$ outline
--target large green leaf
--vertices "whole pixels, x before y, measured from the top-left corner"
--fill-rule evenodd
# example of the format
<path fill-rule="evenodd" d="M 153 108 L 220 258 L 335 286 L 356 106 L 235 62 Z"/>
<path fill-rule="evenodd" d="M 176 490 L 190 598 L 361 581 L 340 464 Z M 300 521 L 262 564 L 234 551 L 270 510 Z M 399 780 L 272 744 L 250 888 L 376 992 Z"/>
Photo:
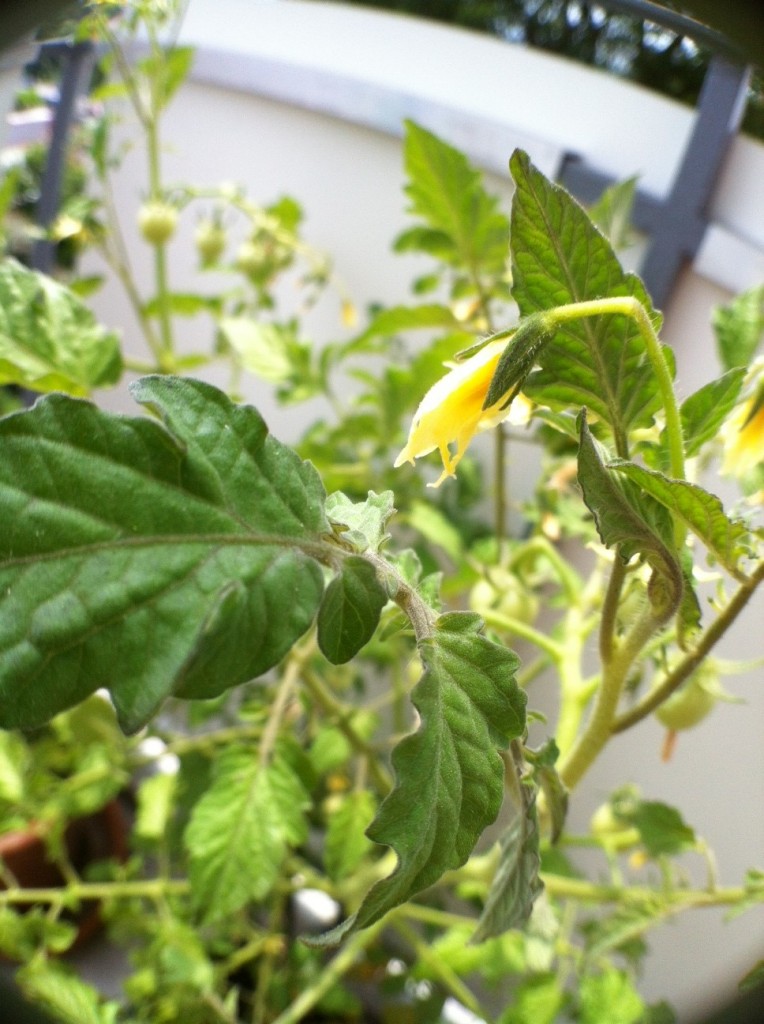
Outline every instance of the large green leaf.
<path fill-rule="evenodd" d="M 423 219 L 438 239 L 436 250 L 439 257 L 449 262 L 457 263 L 473 271 L 499 274 L 503 272 L 507 257 L 509 225 L 506 218 L 499 209 L 497 199 L 484 190 L 480 173 L 471 166 L 463 154 L 420 126 L 407 121 L 404 148 L 405 167 L 408 175 L 406 191 L 411 201 L 411 211 Z M 432 242 L 420 246 L 432 252 Z"/>
<path fill-rule="evenodd" d="M 250 902 L 266 898 L 279 876 L 286 852 L 307 839 L 307 824 L 304 813 L 309 804 L 308 795 L 286 758 L 277 756 L 263 765 L 255 749 L 245 746 L 233 746 L 223 751 L 216 760 L 213 783 L 195 806 L 184 839 L 190 858 L 190 878 L 195 905 L 204 923 L 224 918 Z"/>
<path fill-rule="evenodd" d="M 131 732 L 143 724 L 167 696 L 211 697 L 274 666 L 314 619 L 323 587 L 321 570 L 304 551 L 329 529 L 323 511 L 323 488 L 313 468 L 271 437 L 259 414 L 251 407 L 235 407 L 220 391 L 202 382 L 151 376 L 135 383 L 134 396 L 160 414 L 164 421 L 116 416 L 64 396 L 47 396 L 31 410 L 0 420 L 0 665 L 0 725 L 33 727 L 103 686 L 110 689 L 122 726 Z"/>
<path fill-rule="evenodd" d="M 551 183 L 530 162 L 526 154 L 516 150 L 509 163 L 516 186 L 511 215 L 513 294 L 523 318 L 561 305 L 609 297 L 633 296 L 644 304 L 657 330 L 660 321 L 639 278 L 623 271 L 607 239 L 596 229 L 585 212 L 565 190 Z M 624 437 L 630 428 L 649 425 L 661 402 L 657 384 L 636 325 L 624 315 L 607 315 L 566 322 L 538 355 L 539 368 L 523 385 L 529 396 L 554 407 L 587 406 L 609 425 L 617 436 Z"/>
<path fill-rule="evenodd" d="M 481 621 L 478 615 L 451 612 L 438 618 L 431 636 L 419 643 L 425 671 L 411 696 L 421 720 L 418 730 L 405 738 L 392 753 L 397 785 L 384 801 L 367 834 L 373 841 L 394 847 L 399 861 L 393 874 L 373 886 L 356 915 L 322 938 L 325 943 L 335 942 L 353 928 L 369 926 L 391 909 L 437 881 L 445 871 L 464 865 L 482 831 L 495 819 L 501 805 L 504 780 L 504 766 L 498 751 L 523 732 L 526 697 L 513 678 L 519 661 L 511 651 L 493 643 L 480 633 Z"/>
<path fill-rule="evenodd" d="M 93 388 L 113 385 L 119 379 L 122 369 L 118 337 L 100 326 L 89 309 L 70 290 L 46 275 L 27 269 L 13 259 L 0 261 L 0 384 L 16 384 L 38 392 L 60 391 L 79 396 L 87 395 Z"/>

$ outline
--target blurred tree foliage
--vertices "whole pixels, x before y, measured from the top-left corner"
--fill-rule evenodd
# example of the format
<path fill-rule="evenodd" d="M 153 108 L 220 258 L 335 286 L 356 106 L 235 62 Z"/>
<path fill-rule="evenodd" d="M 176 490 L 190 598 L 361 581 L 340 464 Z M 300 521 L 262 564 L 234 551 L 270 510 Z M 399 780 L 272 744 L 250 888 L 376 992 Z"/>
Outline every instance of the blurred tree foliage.
<path fill-rule="evenodd" d="M 609 11 L 605 3 L 591 3 L 584 0 L 424 0 L 350 0 L 357 4 L 404 12 L 473 29 L 490 32 L 508 41 L 526 44 L 609 71 L 689 104 L 696 103 L 711 55 L 710 51 L 689 38 L 635 15 L 617 10 Z M 743 130 L 764 139 L 764 81 L 759 68 L 751 87 Z M 663 4 L 670 9 L 693 15 L 692 4 Z M 714 22 L 713 27 L 723 31 L 722 20 Z"/>

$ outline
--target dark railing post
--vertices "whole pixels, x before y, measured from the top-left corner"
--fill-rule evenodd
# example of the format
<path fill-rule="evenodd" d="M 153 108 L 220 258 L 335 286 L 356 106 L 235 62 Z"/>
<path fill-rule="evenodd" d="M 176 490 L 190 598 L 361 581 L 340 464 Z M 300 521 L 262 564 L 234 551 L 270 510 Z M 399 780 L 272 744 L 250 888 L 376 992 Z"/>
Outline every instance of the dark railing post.
<path fill-rule="evenodd" d="M 751 69 L 733 64 L 723 57 L 715 56 L 710 63 L 699 99 L 694 127 L 669 193 L 651 227 L 651 238 L 639 272 L 656 305 L 661 306 L 668 299 L 678 274 L 684 264 L 696 255 L 707 226 L 710 202 L 729 147 L 740 126 Z"/>
<path fill-rule="evenodd" d="M 36 209 L 36 222 L 42 229 L 47 230 L 53 223 L 59 209 L 67 146 L 71 125 L 75 116 L 77 99 L 87 90 L 92 73 L 94 60 L 94 49 L 90 41 L 62 45 L 65 56 L 65 64 L 61 79 L 59 99 L 54 114 L 52 134 L 41 184 L 40 198 Z M 36 241 L 32 249 L 31 263 L 34 268 L 44 272 L 51 272 L 54 258 L 54 243 L 45 237 Z"/>

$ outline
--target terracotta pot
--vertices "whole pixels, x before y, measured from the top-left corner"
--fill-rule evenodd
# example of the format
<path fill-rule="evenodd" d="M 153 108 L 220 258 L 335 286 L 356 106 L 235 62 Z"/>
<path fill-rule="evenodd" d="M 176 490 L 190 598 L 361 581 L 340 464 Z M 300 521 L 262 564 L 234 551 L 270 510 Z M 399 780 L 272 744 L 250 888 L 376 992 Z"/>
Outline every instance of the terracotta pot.
<path fill-rule="evenodd" d="M 72 820 L 66 828 L 65 839 L 69 860 L 79 874 L 91 863 L 108 858 L 115 858 L 123 862 L 127 855 L 127 823 L 124 809 L 118 800 L 114 800 L 92 815 Z M 6 868 L 23 888 L 52 888 L 64 886 L 65 880 L 59 868 L 48 857 L 44 842 L 33 828 L 0 835 L 0 856 Z M 77 923 L 78 931 L 73 949 L 93 935 L 101 926 L 99 902 L 85 901 L 76 913 L 65 912 L 64 917 Z M 6 888 L 1 881 L 0 888 Z"/>

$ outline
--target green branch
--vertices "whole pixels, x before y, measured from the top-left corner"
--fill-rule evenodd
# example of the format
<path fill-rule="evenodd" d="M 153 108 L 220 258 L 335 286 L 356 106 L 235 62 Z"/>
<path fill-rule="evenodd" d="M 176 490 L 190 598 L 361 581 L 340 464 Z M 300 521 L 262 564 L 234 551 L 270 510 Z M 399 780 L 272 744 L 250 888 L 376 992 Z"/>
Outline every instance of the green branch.
<path fill-rule="evenodd" d="M 669 674 L 661 684 L 649 693 L 632 708 L 620 716 L 612 723 L 611 732 L 616 733 L 624 731 L 648 716 L 675 692 L 700 664 L 718 641 L 722 637 L 745 607 L 758 586 L 764 579 L 764 561 L 762 561 L 751 576 L 737 591 L 727 606 L 708 628 L 692 651 L 688 652 Z"/>
<path fill-rule="evenodd" d="M 583 733 L 579 736 L 570 752 L 562 760 L 558 767 L 560 779 L 568 789 L 573 789 L 599 754 L 610 738 L 617 708 L 629 670 L 646 643 L 662 624 L 665 616 L 655 612 L 651 606 L 647 606 L 628 634 L 614 651 L 609 663 L 605 666 L 592 713 Z"/>

